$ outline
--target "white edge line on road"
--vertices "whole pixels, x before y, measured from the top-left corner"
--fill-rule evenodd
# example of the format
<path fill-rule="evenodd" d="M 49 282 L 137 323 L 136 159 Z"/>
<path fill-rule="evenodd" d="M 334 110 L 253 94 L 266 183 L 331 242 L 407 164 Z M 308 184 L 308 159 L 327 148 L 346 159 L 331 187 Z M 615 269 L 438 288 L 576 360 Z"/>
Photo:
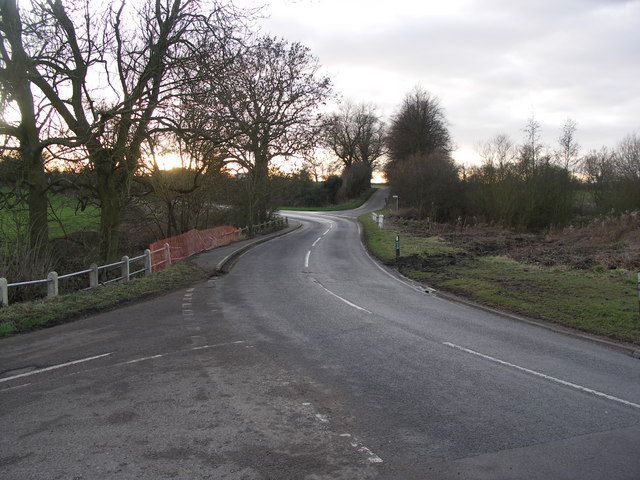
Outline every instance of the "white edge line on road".
<path fill-rule="evenodd" d="M 363 244 L 363 250 L 365 254 L 374 265 L 381 271 L 386 275 L 398 282 L 420 293 L 432 293 L 435 291 L 427 287 L 421 288 L 397 277 L 392 274 L 384 268 L 371 256 Z M 358 233 L 361 238 L 362 234 L 360 223 L 358 223 Z"/>
<path fill-rule="evenodd" d="M 537 376 L 556 383 L 603 398 L 628 406 L 640 409 L 640 405 L 611 395 L 576 384 L 554 377 L 523 367 L 483 354 L 473 350 L 469 349 L 447 342 L 443 342 L 443 345 L 451 347 L 502 365 L 519 370 L 532 375 Z"/>
<path fill-rule="evenodd" d="M 0 383 L 41 373 L 58 369 L 102 358 L 110 355 L 114 352 L 109 352 L 111 353 L 107 353 L 91 357 L 81 359 L 52 366 L 39 369 L 29 372 L 0 379 Z"/>
<path fill-rule="evenodd" d="M 372 257 L 366 249 L 363 249 L 365 253 L 370 260 L 378 269 L 391 278 L 396 281 L 420 293 L 433 293 L 433 290 L 427 287 L 421 288 L 403 280 L 393 275 L 385 269 L 379 265 L 377 261 Z"/>
<path fill-rule="evenodd" d="M 349 301 L 331 291 L 325 287 L 316 280 L 316 283 L 323 289 L 328 293 L 333 296 L 350 306 L 361 311 L 363 311 L 369 314 L 372 314 L 372 312 Z"/>
<path fill-rule="evenodd" d="M 321 241 L 322 237 L 320 237 L 312 244 L 312 248 L 314 247 Z"/>
<path fill-rule="evenodd" d="M 309 262 L 311 251 L 308 251 L 305 257 L 304 268 L 309 268 Z"/>

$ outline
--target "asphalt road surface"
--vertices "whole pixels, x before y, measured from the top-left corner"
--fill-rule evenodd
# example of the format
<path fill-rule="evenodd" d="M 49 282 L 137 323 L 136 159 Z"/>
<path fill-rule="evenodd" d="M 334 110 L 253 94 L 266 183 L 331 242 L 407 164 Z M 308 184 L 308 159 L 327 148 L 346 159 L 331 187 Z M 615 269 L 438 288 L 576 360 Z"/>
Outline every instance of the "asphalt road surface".
<path fill-rule="evenodd" d="M 160 479 L 164 478 L 269 479 L 640 479 L 640 361 L 621 350 L 447 300 L 402 278 L 373 261 L 361 246 L 356 215 L 381 203 L 380 194 L 364 209 L 339 213 L 286 213 L 302 225 L 299 229 L 249 250 L 229 273 L 175 293 L 62 326 L 0 341 L 0 479 Z"/>

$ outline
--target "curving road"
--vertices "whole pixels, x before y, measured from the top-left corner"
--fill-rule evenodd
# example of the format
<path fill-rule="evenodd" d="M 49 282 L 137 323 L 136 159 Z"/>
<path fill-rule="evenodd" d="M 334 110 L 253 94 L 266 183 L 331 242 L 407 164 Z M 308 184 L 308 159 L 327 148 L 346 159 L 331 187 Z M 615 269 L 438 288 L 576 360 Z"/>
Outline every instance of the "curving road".
<path fill-rule="evenodd" d="M 184 291 L 79 322 L 0 342 L 0 478 L 436 479 L 640 479 L 640 361 L 616 349 L 443 299 L 405 280 L 373 261 L 361 246 L 356 215 L 381 206 L 381 192 L 363 209 L 341 213 L 286 213 L 302 227 L 289 234 L 256 247 L 243 255 L 230 273 Z"/>

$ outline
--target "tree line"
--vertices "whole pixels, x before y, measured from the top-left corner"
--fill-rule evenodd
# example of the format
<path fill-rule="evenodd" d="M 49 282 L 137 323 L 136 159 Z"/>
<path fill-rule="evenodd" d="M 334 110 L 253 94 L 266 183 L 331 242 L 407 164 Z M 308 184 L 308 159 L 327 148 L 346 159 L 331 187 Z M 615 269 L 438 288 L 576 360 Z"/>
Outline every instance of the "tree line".
<path fill-rule="evenodd" d="M 179 190 L 201 189 L 205 173 L 220 172 L 232 165 L 242 172 L 247 223 L 263 222 L 269 214 L 269 169 L 273 159 L 308 151 L 314 147 L 323 128 L 318 109 L 332 94 L 331 80 L 320 72 L 318 61 L 305 46 L 253 32 L 251 26 L 257 13 L 218 0 L 145 0 L 141 2 L 80 0 L 32 0 L 21 10 L 16 0 L 1 0 L 0 5 L 0 130 L 3 158 L 18 163 L 20 174 L 19 190 L 27 192 L 29 238 L 35 250 L 48 240 L 47 195 L 55 186 L 47 172 L 64 165 L 75 175 L 65 177 L 66 186 L 90 197 L 100 208 L 100 251 L 105 261 L 117 257 L 121 223 L 134 191 L 159 189 L 158 183 L 141 174 L 150 159 L 167 151 L 188 154 L 193 172 L 190 185 L 182 179 Z M 2 191 L 5 204 L 13 197 Z"/>
<path fill-rule="evenodd" d="M 262 223 L 283 203 L 318 205 L 355 197 L 370 187 L 372 171 L 382 169 L 394 194 L 412 215 L 442 221 L 473 217 L 511 227 L 539 230 L 566 225 L 573 216 L 578 195 L 600 213 L 640 209 L 640 139 L 636 134 L 626 137 L 617 148 L 581 153 L 576 140 L 576 122 L 567 121 L 554 150 L 542 143 L 539 123 L 532 117 L 524 127 L 520 145 L 500 134 L 481 145 L 482 165 L 467 169 L 453 162 L 454 145 L 441 101 L 420 87 L 409 92 L 387 124 L 373 105 L 344 102 L 334 114 L 322 115 L 319 108 L 335 98 L 330 78 L 322 73 L 317 58 L 303 45 L 255 32 L 252 26 L 260 11 L 238 8 L 222 0 L 26 0 L 19 5 L 17 0 L 0 0 L 0 168 L 4 181 L 0 193 L 1 208 L 10 208 L 22 194 L 28 206 L 28 237 L 35 252 L 48 240 L 48 195 L 54 191 L 72 192 L 81 207 L 91 201 L 100 208 L 100 255 L 105 262 L 117 257 L 124 215 L 133 203 L 156 221 L 165 236 L 212 223 L 212 205 L 237 206 L 236 224 Z M 156 159 L 168 153 L 181 157 L 185 166 L 181 171 L 163 172 Z M 276 159 L 305 158 L 303 171 L 286 174 L 278 170 Z M 317 156 L 320 147 L 337 160 L 328 171 Z"/>
<path fill-rule="evenodd" d="M 417 88 L 408 94 L 391 120 L 387 136 L 388 160 L 384 168 L 392 190 L 416 216 L 442 222 L 465 219 L 475 219 L 512 228 L 540 231 L 567 226 L 577 216 L 591 217 L 600 214 L 619 214 L 640 209 L 640 135 L 628 134 L 614 150 L 606 147 L 583 154 L 576 139 L 577 123 L 569 118 L 564 125 L 555 148 L 544 145 L 541 136 L 541 126 L 535 118 L 530 118 L 524 126 L 522 143 L 518 144 L 506 135 L 499 134 L 480 145 L 481 165 L 469 169 L 455 164 L 452 158 L 453 146 L 445 115 L 438 99 L 422 89 Z"/>

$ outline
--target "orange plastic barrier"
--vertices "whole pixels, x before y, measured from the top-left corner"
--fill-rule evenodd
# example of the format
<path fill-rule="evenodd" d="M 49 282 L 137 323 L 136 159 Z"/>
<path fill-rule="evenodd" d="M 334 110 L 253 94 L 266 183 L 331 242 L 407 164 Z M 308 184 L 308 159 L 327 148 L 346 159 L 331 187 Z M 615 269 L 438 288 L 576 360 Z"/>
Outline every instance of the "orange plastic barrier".
<path fill-rule="evenodd" d="M 160 271 L 168 266 L 179 262 L 188 257 L 197 253 L 225 245 L 238 240 L 241 230 L 231 226 L 222 226 L 204 230 L 191 230 L 183 234 L 152 243 L 149 247 L 152 257 L 152 268 L 153 272 Z"/>

